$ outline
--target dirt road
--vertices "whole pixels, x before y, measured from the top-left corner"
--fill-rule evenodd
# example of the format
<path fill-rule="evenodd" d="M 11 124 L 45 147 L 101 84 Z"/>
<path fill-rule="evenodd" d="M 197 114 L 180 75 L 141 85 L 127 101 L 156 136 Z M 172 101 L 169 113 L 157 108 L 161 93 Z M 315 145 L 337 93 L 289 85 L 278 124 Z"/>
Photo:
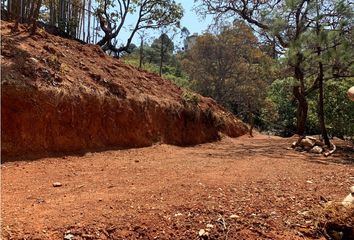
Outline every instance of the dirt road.
<path fill-rule="evenodd" d="M 340 201 L 348 192 L 349 187 L 354 184 L 354 156 L 352 151 L 340 147 L 336 154 L 328 158 L 286 149 L 293 140 L 258 135 L 254 138 L 242 137 L 237 139 L 225 138 L 221 142 L 207 144 L 186 148 L 164 145 L 158 145 L 148 148 L 111 151 L 59 158 L 49 158 L 31 161 L 10 162 L 2 164 L 2 204 L 2 239 L 182 239 L 298 239 L 320 236 L 316 231 L 316 213 L 327 200 Z M 63 186 L 53 187 L 53 182 L 60 182 Z"/>

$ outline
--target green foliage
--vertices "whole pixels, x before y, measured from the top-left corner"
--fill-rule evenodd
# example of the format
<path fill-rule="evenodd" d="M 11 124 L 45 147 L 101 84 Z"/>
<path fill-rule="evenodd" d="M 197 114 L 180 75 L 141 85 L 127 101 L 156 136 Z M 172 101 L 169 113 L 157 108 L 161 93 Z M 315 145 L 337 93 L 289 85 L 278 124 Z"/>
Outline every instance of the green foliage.
<path fill-rule="evenodd" d="M 347 79 L 335 80 L 331 80 L 326 83 L 325 88 L 326 95 L 325 100 L 325 115 L 327 122 L 328 131 L 330 135 L 334 136 L 343 137 L 345 136 L 354 138 L 354 102 L 350 101 L 347 96 L 347 92 L 350 87 L 354 85 L 354 78 L 349 78 Z"/>
<path fill-rule="evenodd" d="M 330 80 L 325 83 L 325 101 L 324 105 L 326 125 L 329 136 L 346 137 L 354 137 L 354 103 L 350 101 L 346 94 L 347 90 L 354 85 L 354 78 L 349 78 L 347 79 L 342 79 Z M 289 136 L 294 134 L 296 125 L 296 107 L 291 92 L 291 88 L 294 84 L 294 80 L 290 78 L 283 79 L 274 81 L 268 91 L 265 106 L 262 110 L 262 120 L 265 121 L 265 130 L 273 131 L 284 136 Z M 309 96 L 309 108 L 306 133 L 309 134 L 317 134 L 320 132 L 317 113 L 318 109 L 317 99 L 318 99 L 317 93 L 314 93 Z"/>
<path fill-rule="evenodd" d="M 179 73 L 179 72 L 175 67 L 171 66 L 164 66 L 163 69 L 163 74 L 162 76 L 163 78 L 171 81 L 177 85 L 184 88 L 190 88 L 190 82 L 187 75 Z M 131 55 L 124 57 L 122 60 L 129 64 L 130 64 L 137 67 L 139 66 L 139 60 L 137 55 L 135 54 L 131 54 Z M 159 73 L 159 66 L 155 64 L 151 63 L 146 63 L 142 66 L 143 70 L 157 74 Z"/>
<path fill-rule="evenodd" d="M 293 100 L 291 93 L 291 89 L 296 81 L 292 78 L 288 78 L 275 80 L 270 87 L 267 94 L 264 107 L 261 115 L 262 121 L 265 121 L 264 125 L 266 130 L 273 131 L 279 134 L 284 136 L 288 136 L 292 135 L 295 131 L 296 121 L 296 106 Z"/>

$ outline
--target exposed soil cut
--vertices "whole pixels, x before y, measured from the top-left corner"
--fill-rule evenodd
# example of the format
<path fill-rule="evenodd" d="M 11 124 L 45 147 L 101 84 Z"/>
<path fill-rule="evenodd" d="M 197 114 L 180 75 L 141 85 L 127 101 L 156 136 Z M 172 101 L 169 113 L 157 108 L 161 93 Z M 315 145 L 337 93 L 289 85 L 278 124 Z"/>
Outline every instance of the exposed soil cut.
<path fill-rule="evenodd" d="M 221 132 L 232 137 L 240 136 L 247 132 L 247 126 L 210 99 L 185 91 L 172 83 L 153 74 L 139 70 L 118 60 L 105 55 L 99 47 L 94 45 L 84 45 L 78 42 L 58 37 L 41 30 L 36 35 L 30 36 L 23 25 L 17 33 L 11 33 L 11 23 L 1 21 L 2 74 L 1 78 L 2 94 L 1 122 L 2 126 L 2 160 L 27 156 L 36 157 L 48 154 L 59 154 L 70 152 L 110 149 L 118 147 L 145 147 L 158 142 L 184 146 L 214 141 L 218 139 Z"/>
<path fill-rule="evenodd" d="M 342 142 L 335 142 L 339 149 L 329 158 L 286 149 L 296 138 L 288 139 L 256 135 L 255 138 L 242 137 L 234 139 L 226 138 L 219 142 L 205 144 L 187 148 L 165 145 L 156 145 L 152 147 L 95 153 L 88 153 L 82 156 L 68 156 L 61 158 L 46 158 L 34 161 L 9 162 L 2 165 L 2 239 L 60 239 L 74 237 L 73 239 L 280 239 L 324 239 L 327 227 L 329 234 L 339 234 L 343 231 L 354 230 L 354 215 L 335 214 L 338 219 L 342 216 L 342 221 L 333 218 L 335 212 L 325 213 L 330 200 L 335 204 L 341 201 L 348 193 L 350 186 L 354 184 L 354 157 L 353 146 Z"/>

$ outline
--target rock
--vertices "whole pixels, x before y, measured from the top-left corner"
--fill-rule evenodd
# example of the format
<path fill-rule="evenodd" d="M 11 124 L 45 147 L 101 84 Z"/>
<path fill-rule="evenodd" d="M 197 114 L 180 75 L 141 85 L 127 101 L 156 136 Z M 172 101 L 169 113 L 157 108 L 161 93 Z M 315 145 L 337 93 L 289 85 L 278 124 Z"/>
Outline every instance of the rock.
<path fill-rule="evenodd" d="M 33 57 L 29 58 L 29 61 L 34 64 L 38 64 L 39 62 L 39 60 Z"/>
<path fill-rule="evenodd" d="M 354 86 L 352 86 L 348 91 L 347 93 L 348 97 L 350 100 L 354 101 Z"/>
<path fill-rule="evenodd" d="M 235 219 L 241 217 L 235 214 L 232 215 L 231 214 L 229 218 L 231 219 Z"/>
<path fill-rule="evenodd" d="M 207 224 L 206 227 L 206 228 L 211 229 L 215 226 L 211 224 Z"/>
<path fill-rule="evenodd" d="M 297 141 L 294 141 L 291 146 L 291 148 L 295 148 L 297 145 Z"/>
<path fill-rule="evenodd" d="M 64 236 L 64 240 L 72 240 L 76 237 L 74 235 L 69 232 L 66 232 Z"/>
<path fill-rule="evenodd" d="M 354 203 L 354 186 L 351 186 L 350 189 L 350 193 L 343 199 L 342 204 L 344 206 L 348 207 L 353 205 Z"/>
<path fill-rule="evenodd" d="M 62 185 L 62 183 L 58 182 L 54 182 L 53 185 L 53 187 L 61 187 Z"/>
<path fill-rule="evenodd" d="M 312 148 L 315 144 L 315 140 L 311 139 L 307 137 L 303 139 L 302 139 L 300 143 L 300 145 L 306 147 L 310 147 Z"/>
<path fill-rule="evenodd" d="M 200 229 L 198 234 L 201 238 L 202 237 L 206 234 L 206 231 L 203 229 Z"/>
<path fill-rule="evenodd" d="M 309 180 L 307 181 L 305 182 L 311 184 L 313 183 L 313 182 Z"/>
<path fill-rule="evenodd" d="M 323 149 L 319 146 L 314 146 L 310 151 L 310 153 L 321 154 L 323 151 Z"/>

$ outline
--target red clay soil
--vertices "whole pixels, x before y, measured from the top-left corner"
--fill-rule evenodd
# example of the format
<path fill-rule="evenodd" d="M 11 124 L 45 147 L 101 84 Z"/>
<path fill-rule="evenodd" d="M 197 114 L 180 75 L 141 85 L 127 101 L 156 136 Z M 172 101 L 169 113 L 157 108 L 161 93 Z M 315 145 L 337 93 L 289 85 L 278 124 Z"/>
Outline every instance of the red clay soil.
<path fill-rule="evenodd" d="M 31 161 L 8 162 L 2 165 L 2 206 L 2 239 L 88 239 L 283 239 L 324 239 L 323 233 L 319 227 L 321 212 L 329 201 L 339 202 L 349 193 L 349 187 L 354 184 L 354 157 L 353 146 L 338 141 L 338 150 L 330 157 L 297 152 L 287 148 L 294 139 L 287 139 L 259 135 L 254 138 L 245 136 L 235 139 L 225 137 L 219 142 L 206 144 L 185 148 L 161 144 L 146 148 L 90 153 L 80 156 L 67 156 L 60 158 L 47 158 Z M 60 182 L 62 187 L 52 187 L 53 182 Z M 202 229 L 209 235 L 198 236 Z M 348 218 L 353 223 L 354 215 Z"/>
<path fill-rule="evenodd" d="M 188 92 L 154 74 L 142 71 L 104 54 L 98 46 L 81 43 L 52 35 L 40 29 L 36 35 L 30 36 L 23 25 L 18 32 L 11 32 L 12 23 L 1 21 L 1 28 L 1 82 L 2 104 L 1 113 L 2 135 L 1 144 L 3 160 L 18 157 L 31 156 L 31 157 L 68 152 L 109 149 L 117 147 L 144 147 L 159 142 L 182 146 L 214 141 L 218 139 L 220 131 L 232 137 L 240 136 L 247 132 L 247 126 L 228 112 L 216 104 L 214 100 Z"/>

